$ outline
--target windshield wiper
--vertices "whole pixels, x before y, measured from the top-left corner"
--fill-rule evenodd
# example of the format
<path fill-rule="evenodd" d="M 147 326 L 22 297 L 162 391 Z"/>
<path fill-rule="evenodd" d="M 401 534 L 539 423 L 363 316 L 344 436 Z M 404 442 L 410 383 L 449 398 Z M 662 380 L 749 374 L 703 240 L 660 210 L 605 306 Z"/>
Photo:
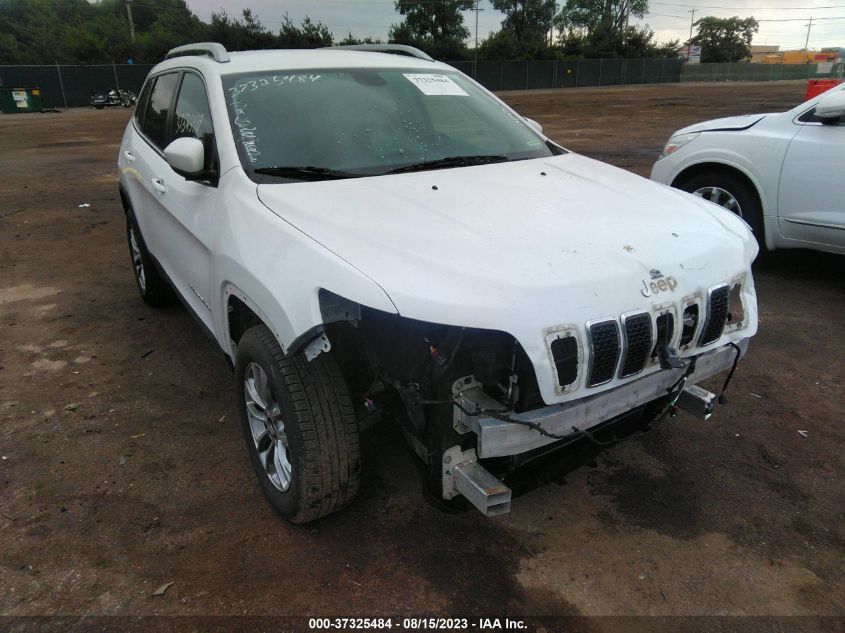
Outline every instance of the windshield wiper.
<path fill-rule="evenodd" d="M 324 167 L 306 166 L 274 166 L 270 167 L 262 167 L 252 170 L 257 174 L 267 175 L 306 181 L 331 180 L 360 177 L 360 174 L 336 170 Z"/>
<path fill-rule="evenodd" d="M 390 170 L 384 173 L 390 174 L 456 167 L 479 165 L 508 161 L 509 157 L 502 155 L 468 155 L 466 156 L 454 156 L 407 165 Z"/>

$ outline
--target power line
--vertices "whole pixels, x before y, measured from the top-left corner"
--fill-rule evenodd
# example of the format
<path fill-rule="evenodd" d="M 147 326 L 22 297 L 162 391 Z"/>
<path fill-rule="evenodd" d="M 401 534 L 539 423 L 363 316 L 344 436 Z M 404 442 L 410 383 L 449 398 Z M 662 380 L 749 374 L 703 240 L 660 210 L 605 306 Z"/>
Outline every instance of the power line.
<path fill-rule="evenodd" d="M 783 22 L 806 21 L 810 19 L 815 21 L 824 20 L 841 20 L 845 19 L 845 16 L 837 16 L 833 17 L 807 18 L 792 18 L 770 19 L 758 19 L 757 22 Z"/>
<path fill-rule="evenodd" d="M 757 22 L 763 22 L 767 23 L 774 22 L 794 22 L 801 21 L 805 22 L 811 18 L 808 17 L 806 18 L 782 18 L 760 19 L 756 19 Z M 657 13 L 648 13 L 647 16 L 654 16 L 667 17 L 686 21 L 686 16 Z M 814 17 L 812 18 L 814 22 L 822 20 L 841 20 L 845 19 L 845 16 L 832 16 L 828 17 Z"/>
<path fill-rule="evenodd" d="M 672 3 L 650 0 L 649 4 L 682 8 L 707 9 L 719 9 L 744 12 L 763 11 L 770 10 L 775 11 L 814 10 L 836 9 L 845 8 L 845 5 L 810 6 L 794 7 L 760 7 L 756 6 L 743 8 L 732 6 L 702 5 L 696 5 L 676 3 Z"/>

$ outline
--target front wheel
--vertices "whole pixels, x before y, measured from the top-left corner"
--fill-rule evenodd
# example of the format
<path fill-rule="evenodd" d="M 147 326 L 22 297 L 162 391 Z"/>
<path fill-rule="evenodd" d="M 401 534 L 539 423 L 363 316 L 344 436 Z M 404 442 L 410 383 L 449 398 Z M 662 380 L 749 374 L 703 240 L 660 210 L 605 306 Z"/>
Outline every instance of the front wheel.
<path fill-rule="evenodd" d="M 287 358 L 271 331 L 264 324 L 249 329 L 238 342 L 235 366 L 235 382 L 243 430 L 251 461 L 263 493 L 274 509 L 294 523 L 307 523 L 340 509 L 351 501 L 358 489 L 361 470 L 358 427 L 346 385 L 336 360 L 330 353 L 324 353 L 309 362 L 300 354 Z"/>
<path fill-rule="evenodd" d="M 726 172 L 714 170 L 700 173 L 675 185 L 676 187 L 719 205 L 739 216 L 749 225 L 762 250 L 765 249 L 765 235 L 760 201 L 756 191 L 745 181 L 733 174 Z"/>

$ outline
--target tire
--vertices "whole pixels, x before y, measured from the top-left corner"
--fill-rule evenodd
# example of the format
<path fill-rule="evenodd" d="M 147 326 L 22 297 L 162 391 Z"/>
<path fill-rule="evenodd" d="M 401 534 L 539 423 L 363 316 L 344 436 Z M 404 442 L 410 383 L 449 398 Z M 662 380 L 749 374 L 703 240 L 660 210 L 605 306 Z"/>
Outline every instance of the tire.
<path fill-rule="evenodd" d="M 765 235 L 762 217 L 761 205 L 756 191 L 749 184 L 739 177 L 729 172 L 715 170 L 700 173 L 676 185 L 679 189 L 698 195 L 706 199 L 711 200 L 711 190 L 719 190 L 728 196 L 717 194 L 717 199 L 713 201 L 740 216 L 750 227 L 762 251 L 765 250 Z M 736 201 L 738 208 L 724 204 L 730 196 Z"/>
<path fill-rule="evenodd" d="M 302 354 L 286 357 L 275 337 L 265 325 L 258 325 L 246 331 L 238 343 L 235 364 L 235 383 L 243 431 L 251 461 L 261 488 L 270 505 L 283 516 L 294 523 L 307 523 L 341 509 L 353 499 L 359 487 L 361 466 L 358 426 L 349 394 L 337 361 L 330 353 L 322 353 L 309 363 Z"/>
<path fill-rule="evenodd" d="M 160 307 L 172 304 L 174 297 L 173 290 L 157 269 L 147 249 L 133 214 L 131 210 L 127 216 L 127 240 L 135 281 L 142 299 L 145 303 L 153 307 Z"/>
<path fill-rule="evenodd" d="M 95 108 L 99 110 L 105 109 L 104 108 L 105 106 L 103 105 L 95 105 Z"/>

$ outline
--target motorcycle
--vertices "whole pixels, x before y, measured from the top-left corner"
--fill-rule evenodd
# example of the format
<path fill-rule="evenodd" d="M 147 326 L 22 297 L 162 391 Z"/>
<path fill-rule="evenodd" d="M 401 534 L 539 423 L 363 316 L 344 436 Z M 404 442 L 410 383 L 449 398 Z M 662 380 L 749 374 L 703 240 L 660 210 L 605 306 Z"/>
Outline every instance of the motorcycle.
<path fill-rule="evenodd" d="M 137 96 L 130 91 L 112 88 L 106 93 L 92 93 L 89 99 L 89 104 L 96 109 L 102 109 L 106 107 L 117 107 L 121 106 L 127 108 L 133 106 L 137 100 Z"/>

